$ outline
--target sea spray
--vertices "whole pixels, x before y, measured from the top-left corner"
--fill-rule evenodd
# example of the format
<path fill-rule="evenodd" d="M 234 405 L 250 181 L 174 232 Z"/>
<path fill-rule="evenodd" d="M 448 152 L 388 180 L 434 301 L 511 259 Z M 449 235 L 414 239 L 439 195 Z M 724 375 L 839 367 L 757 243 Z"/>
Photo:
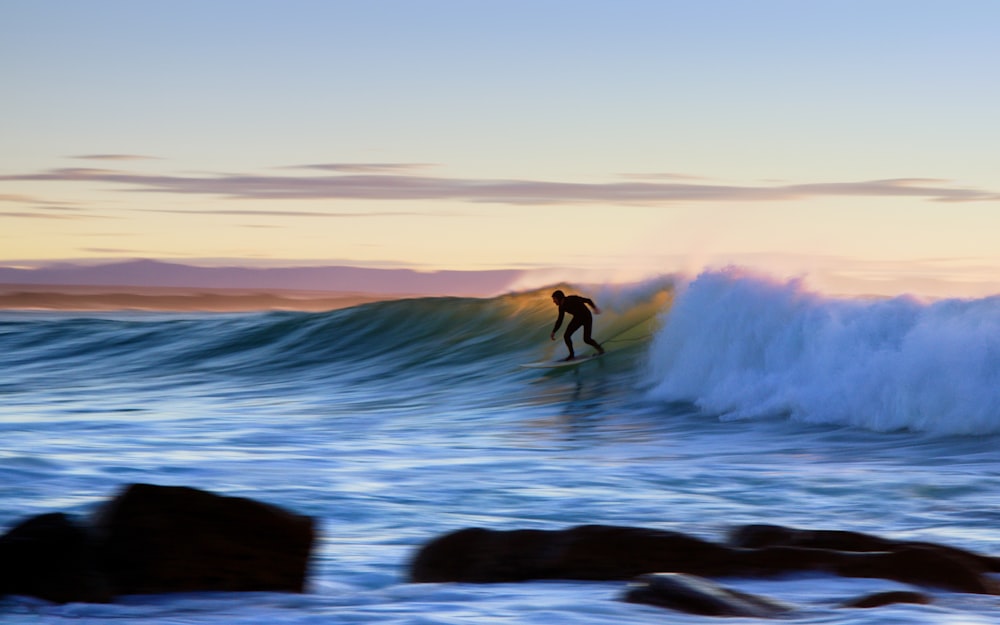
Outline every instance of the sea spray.
<path fill-rule="evenodd" d="M 779 282 L 733 269 L 703 273 L 681 289 L 650 349 L 650 397 L 659 399 L 692 401 L 704 411 L 727 419 L 785 417 L 808 422 L 847 425 L 878 431 L 908 430 L 947 435 L 987 434 L 1000 431 L 1000 297 L 924 302 L 906 295 L 889 299 L 837 299 L 807 291 L 798 280 Z"/>

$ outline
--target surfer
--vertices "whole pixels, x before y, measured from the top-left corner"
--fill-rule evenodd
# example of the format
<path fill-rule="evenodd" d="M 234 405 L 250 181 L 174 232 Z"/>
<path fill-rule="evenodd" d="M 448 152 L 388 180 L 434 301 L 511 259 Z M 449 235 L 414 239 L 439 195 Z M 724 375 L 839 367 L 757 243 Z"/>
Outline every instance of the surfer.
<path fill-rule="evenodd" d="M 559 314 L 549 338 L 554 341 L 556 333 L 562 324 L 565 313 L 569 313 L 572 318 L 568 324 L 563 336 L 569 351 L 569 356 L 564 360 L 569 361 L 575 359 L 575 354 L 571 337 L 574 332 L 582 326 L 584 330 L 584 342 L 594 347 L 600 355 L 604 353 L 604 349 L 592 337 L 593 318 L 588 307 L 592 308 L 595 314 L 600 314 L 600 308 L 590 299 L 575 295 L 566 296 L 562 290 L 557 290 L 552 293 L 552 300 L 559 310 Z"/>

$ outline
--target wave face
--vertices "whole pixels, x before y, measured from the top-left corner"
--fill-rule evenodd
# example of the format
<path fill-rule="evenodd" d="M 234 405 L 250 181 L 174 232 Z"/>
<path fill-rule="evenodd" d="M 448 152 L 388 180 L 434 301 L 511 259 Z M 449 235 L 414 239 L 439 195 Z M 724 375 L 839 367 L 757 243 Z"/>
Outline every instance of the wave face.
<path fill-rule="evenodd" d="M 48 320 L 14 318 L 0 322 L 0 346 L 13 370 L 27 377 L 71 372 L 74 380 L 127 374 L 131 379 L 182 375 L 203 379 L 317 378 L 349 371 L 355 375 L 377 365 L 376 377 L 412 367 L 433 368 L 446 361 L 451 365 L 472 362 L 495 353 L 498 340 L 506 348 L 524 346 L 526 322 L 510 315 L 513 304 L 509 299 L 483 300 L 452 298 L 434 298 L 383 302 L 323 313 L 277 313 L 210 315 L 103 314 L 83 316 L 52 315 Z"/>
<path fill-rule="evenodd" d="M 750 419 L 782 416 L 805 422 L 850 425 L 877 431 L 907 430 L 947 435 L 987 434 L 1000 431 L 1000 298 L 922 302 L 910 297 L 879 300 L 849 300 L 826 297 L 804 290 L 798 281 L 776 282 L 733 269 L 703 274 L 679 290 L 675 304 L 666 316 L 650 351 L 651 398 L 690 400 L 706 412 L 728 419 Z"/>
<path fill-rule="evenodd" d="M 5 374 L 0 390 L 21 393 L 68 387 L 102 389 L 117 382 L 138 389 L 185 393 L 208 387 L 254 390 L 309 389 L 329 395 L 336 389 L 363 388 L 366 395 L 386 395 L 386 404 L 419 394 L 448 393 L 473 400 L 501 404 L 525 382 L 517 365 L 553 356 L 562 346 L 562 341 L 551 343 L 548 336 L 556 314 L 546 289 L 486 299 L 445 297 L 392 300 L 322 313 L 186 314 L 125 313 L 81 314 L 8 314 L 0 319 L 0 353 L 4 354 Z M 601 341 L 611 336 L 632 355 L 651 338 L 651 325 L 664 304 L 669 285 L 653 284 L 592 294 L 606 311 L 597 321 L 595 335 Z M 618 362 L 634 370 L 637 358 L 627 357 Z M 578 333 L 576 343 L 582 354 L 587 352 Z"/>
<path fill-rule="evenodd" d="M 783 418 L 804 422 L 858 427 L 877 432 L 909 431 L 948 435 L 1000 433 L 1000 297 L 926 302 L 907 297 L 888 299 L 838 299 L 807 291 L 797 281 L 779 282 L 735 270 L 705 273 L 674 291 L 668 279 L 620 288 L 584 289 L 604 310 L 596 320 L 595 337 L 613 352 L 601 367 L 616 396 L 632 403 L 642 392 L 652 402 L 692 402 L 703 414 L 725 420 Z M 341 401 L 378 396 L 384 405 L 402 405 L 420 396 L 426 405 L 505 406 L 538 389 L 532 382 L 538 375 L 517 365 L 563 355 L 564 346 L 548 339 L 556 313 L 547 296 L 551 288 L 490 298 L 416 298 L 375 303 L 322 313 L 197 314 L 6 314 L 0 318 L 0 349 L 5 367 L 0 392 L 9 400 L 44 401 L 56 406 L 65 396 L 89 393 L 96 403 L 112 389 L 154 397 L 170 394 L 210 396 L 304 392 Z M 578 333 L 575 343 L 582 354 L 587 352 Z"/>

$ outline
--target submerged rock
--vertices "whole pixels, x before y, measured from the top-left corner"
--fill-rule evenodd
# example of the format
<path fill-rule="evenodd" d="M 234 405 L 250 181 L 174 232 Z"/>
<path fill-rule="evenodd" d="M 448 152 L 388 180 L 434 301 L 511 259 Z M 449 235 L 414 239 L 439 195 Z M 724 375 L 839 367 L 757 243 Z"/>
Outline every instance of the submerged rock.
<path fill-rule="evenodd" d="M 655 573 L 641 576 L 631 583 L 624 596 L 626 602 L 647 604 L 693 614 L 709 616 L 771 618 L 792 611 L 793 607 L 768 598 L 732 590 L 700 577 L 677 573 Z"/>

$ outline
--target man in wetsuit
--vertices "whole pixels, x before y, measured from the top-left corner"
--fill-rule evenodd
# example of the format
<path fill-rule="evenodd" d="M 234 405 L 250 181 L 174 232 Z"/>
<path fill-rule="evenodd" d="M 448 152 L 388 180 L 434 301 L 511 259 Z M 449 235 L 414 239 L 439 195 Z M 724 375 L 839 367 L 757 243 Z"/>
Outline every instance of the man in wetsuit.
<path fill-rule="evenodd" d="M 551 340 L 555 340 L 555 334 L 563 322 L 564 314 L 568 312 L 572 317 L 564 333 L 563 337 L 569 351 L 569 356 L 564 360 L 573 360 L 576 356 L 571 338 L 572 334 L 582 326 L 584 330 L 584 342 L 594 347 L 600 355 L 604 353 L 603 347 L 592 338 L 593 318 L 588 306 L 592 308 L 595 314 L 600 314 L 600 308 L 590 299 L 574 295 L 566 296 L 563 291 L 557 290 L 551 294 L 553 303 L 558 306 L 559 313 L 550 337 Z"/>

